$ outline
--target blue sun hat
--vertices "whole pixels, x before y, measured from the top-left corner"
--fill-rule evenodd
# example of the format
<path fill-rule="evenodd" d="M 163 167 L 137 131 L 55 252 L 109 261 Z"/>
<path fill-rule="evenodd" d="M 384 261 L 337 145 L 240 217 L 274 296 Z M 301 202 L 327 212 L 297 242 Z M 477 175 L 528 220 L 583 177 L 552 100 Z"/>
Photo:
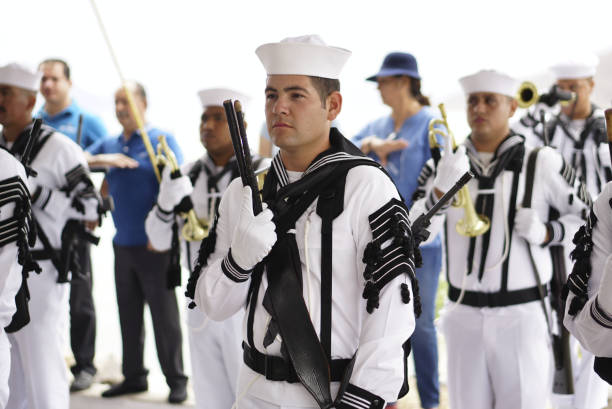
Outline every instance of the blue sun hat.
<path fill-rule="evenodd" d="M 377 77 L 383 77 L 399 75 L 405 75 L 417 79 L 421 79 L 418 71 L 418 67 L 416 59 L 411 53 L 393 52 L 386 56 L 378 73 L 365 79 L 368 81 L 377 81 Z"/>

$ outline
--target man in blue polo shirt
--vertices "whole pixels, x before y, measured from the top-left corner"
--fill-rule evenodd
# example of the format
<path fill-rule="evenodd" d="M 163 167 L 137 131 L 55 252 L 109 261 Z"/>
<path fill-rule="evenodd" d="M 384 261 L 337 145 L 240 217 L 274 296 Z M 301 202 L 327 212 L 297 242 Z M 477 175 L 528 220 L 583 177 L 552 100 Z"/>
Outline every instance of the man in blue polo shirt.
<path fill-rule="evenodd" d="M 46 101 L 38 113 L 44 122 L 77 142 L 85 149 L 97 141 L 107 136 L 106 128 L 100 118 L 82 109 L 69 94 L 72 84 L 70 77 L 70 68 L 66 62 L 60 59 L 47 59 L 38 66 L 43 75 L 40 86 L 40 91 Z M 79 116 L 83 116 L 80 139 L 77 141 Z"/>
<path fill-rule="evenodd" d="M 40 91 L 46 101 L 37 115 L 47 124 L 76 141 L 84 148 L 105 137 L 107 133 L 102 121 L 96 116 L 82 110 L 70 96 L 70 91 L 72 84 L 70 77 L 70 68 L 65 61 L 58 59 L 47 59 L 38 66 L 42 74 L 40 85 Z M 83 241 L 77 249 L 80 271 L 73 271 L 70 289 L 70 335 L 71 347 L 75 360 L 75 365 L 70 369 L 75 377 L 71 387 L 71 391 L 78 391 L 86 389 L 91 385 L 96 369 L 93 362 L 95 353 L 96 323 L 96 315 L 92 293 L 92 278 L 91 269 L 90 246 L 89 242 Z M 77 137 L 79 119 L 82 115 L 81 135 Z"/>
<path fill-rule="evenodd" d="M 102 394 L 104 398 L 148 390 L 147 371 L 143 363 L 144 335 L 143 309 L 146 301 L 150 308 L 159 362 L 171 391 L 168 400 L 173 403 L 180 403 L 186 399 L 186 377 L 183 371 L 181 331 L 176 296 L 173 288 L 168 288 L 167 274 L 170 263 L 170 252 L 155 252 L 150 249 L 145 229 L 145 218 L 156 202 L 159 186 L 134 115 L 129 108 L 125 89 L 121 88 L 115 94 L 116 117 L 124 129 L 119 136 L 99 141 L 87 150 L 92 156 L 87 159 L 90 165 L 106 165 L 111 167 L 106 176 L 109 192 L 115 203 L 115 209 L 112 214 L 117 233 L 113 239 L 115 256 L 115 279 L 123 348 L 123 367 L 124 381 L 113 386 Z M 155 150 L 159 136 L 163 134 L 180 163 L 183 158 L 174 136 L 148 124 L 144 127 Z M 138 114 L 146 125 L 144 117 L 147 105 L 145 89 L 139 83 L 131 82 L 126 85 L 133 95 Z M 117 159 L 133 161 L 123 169 Z"/>

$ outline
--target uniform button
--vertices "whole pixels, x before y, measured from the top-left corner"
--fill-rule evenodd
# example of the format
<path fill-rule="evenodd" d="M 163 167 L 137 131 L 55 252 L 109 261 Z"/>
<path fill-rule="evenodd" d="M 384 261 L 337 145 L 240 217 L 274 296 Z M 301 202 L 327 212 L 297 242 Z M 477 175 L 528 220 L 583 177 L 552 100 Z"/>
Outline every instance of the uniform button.
<path fill-rule="evenodd" d="M 124 153 L 127 153 L 129 151 L 129 147 L 128 146 L 124 146 L 122 150 L 123 150 Z"/>

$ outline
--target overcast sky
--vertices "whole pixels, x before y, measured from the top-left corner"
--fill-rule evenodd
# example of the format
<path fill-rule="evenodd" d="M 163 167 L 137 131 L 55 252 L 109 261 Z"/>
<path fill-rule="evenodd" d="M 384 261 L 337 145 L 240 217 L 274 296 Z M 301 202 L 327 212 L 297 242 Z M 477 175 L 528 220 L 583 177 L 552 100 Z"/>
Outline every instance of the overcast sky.
<path fill-rule="evenodd" d="M 349 49 L 353 52 L 341 78 L 345 106 L 339 119 L 346 136 L 354 134 L 368 121 L 386 113 L 374 84 L 365 82 L 364 78 L 376 72 L 385 54 L 391 51 L 409 51 L 417 57 L 423 79 L 423 90 L 436 103 L 460 91 L 456 78 L 482 68 L 499 68 L 522 79 L 543 71 L 567 49 L 581 48 L 597 53 L 611 49 L 612 0 L 552 1 L 477 1 L 337 1 L 331 0 L 285 1 L 215 1 L 96 0 L 125 77 L 140 80 L 149 91 L 149 121 L 175 133 L 188 159 L 200 154 L 197 129 L 201 110 L 196 95 L 197 90 L 206 87 L 231 86 L 254 97 L 246 116 L 251 124 L 249 134 L 252 138 L 258 131 L 263 118 L 264 71 L 253 51 L 262 43 L 278 41 L 287 36 L 317 33 L 329 44 Z M 35 64 L 47 57 L 63 57 L 72 65 L 76 95 L 87 106 L 98 110 L 113 133 L 119 129 L 113 113 L 112 94 L 121 83 L 88 0 L 1 0 L 0 5 L 1 64 L 14 60 Z M 456 126 L 464 130 L 465 123 Z"/>

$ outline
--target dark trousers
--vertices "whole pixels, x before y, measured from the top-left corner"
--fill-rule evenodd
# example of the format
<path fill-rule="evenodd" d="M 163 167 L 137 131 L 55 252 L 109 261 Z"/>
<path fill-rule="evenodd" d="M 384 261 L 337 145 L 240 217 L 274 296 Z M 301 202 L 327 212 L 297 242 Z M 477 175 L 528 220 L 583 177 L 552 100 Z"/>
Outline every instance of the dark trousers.
<path fill-rule="evenodd" d="M 122 246 L 114 245 L 115 259 L 115 279 L 123 348 L 123 361 L 122 368 L 126 383 L 139 383 L 145 381 L 148 372 L 145 368 L 143 360 L 144 346 L 144 304 L 148 303 L 151 314 L 159 363 L 170 388 L 185 384 L 187 379 L 183 371 L 182 348 L 182 339 L 177 302 L 174 290 L 166 288 L 166 275 L 169 263 L 169 252 L 161 253 L 151 252 L 144 246 Z"/>
<path fill-rule="evenodd" d="M 71 369 L 74 374 L 84 370 L 92 374 L 96 374 L 96 369 L 93 363 L 95 351 L 96 325 L 96 319 L 95 310 L 92 293 L 92 274 L 91 269 L 90 246 L 89 242 L 83 242 L 76 249 L 78 256 L 80 267 L 80 271 L 72 274 L 69 302 L 70 306 L 70 335 L 71 347 L 76 363 Z"/>

